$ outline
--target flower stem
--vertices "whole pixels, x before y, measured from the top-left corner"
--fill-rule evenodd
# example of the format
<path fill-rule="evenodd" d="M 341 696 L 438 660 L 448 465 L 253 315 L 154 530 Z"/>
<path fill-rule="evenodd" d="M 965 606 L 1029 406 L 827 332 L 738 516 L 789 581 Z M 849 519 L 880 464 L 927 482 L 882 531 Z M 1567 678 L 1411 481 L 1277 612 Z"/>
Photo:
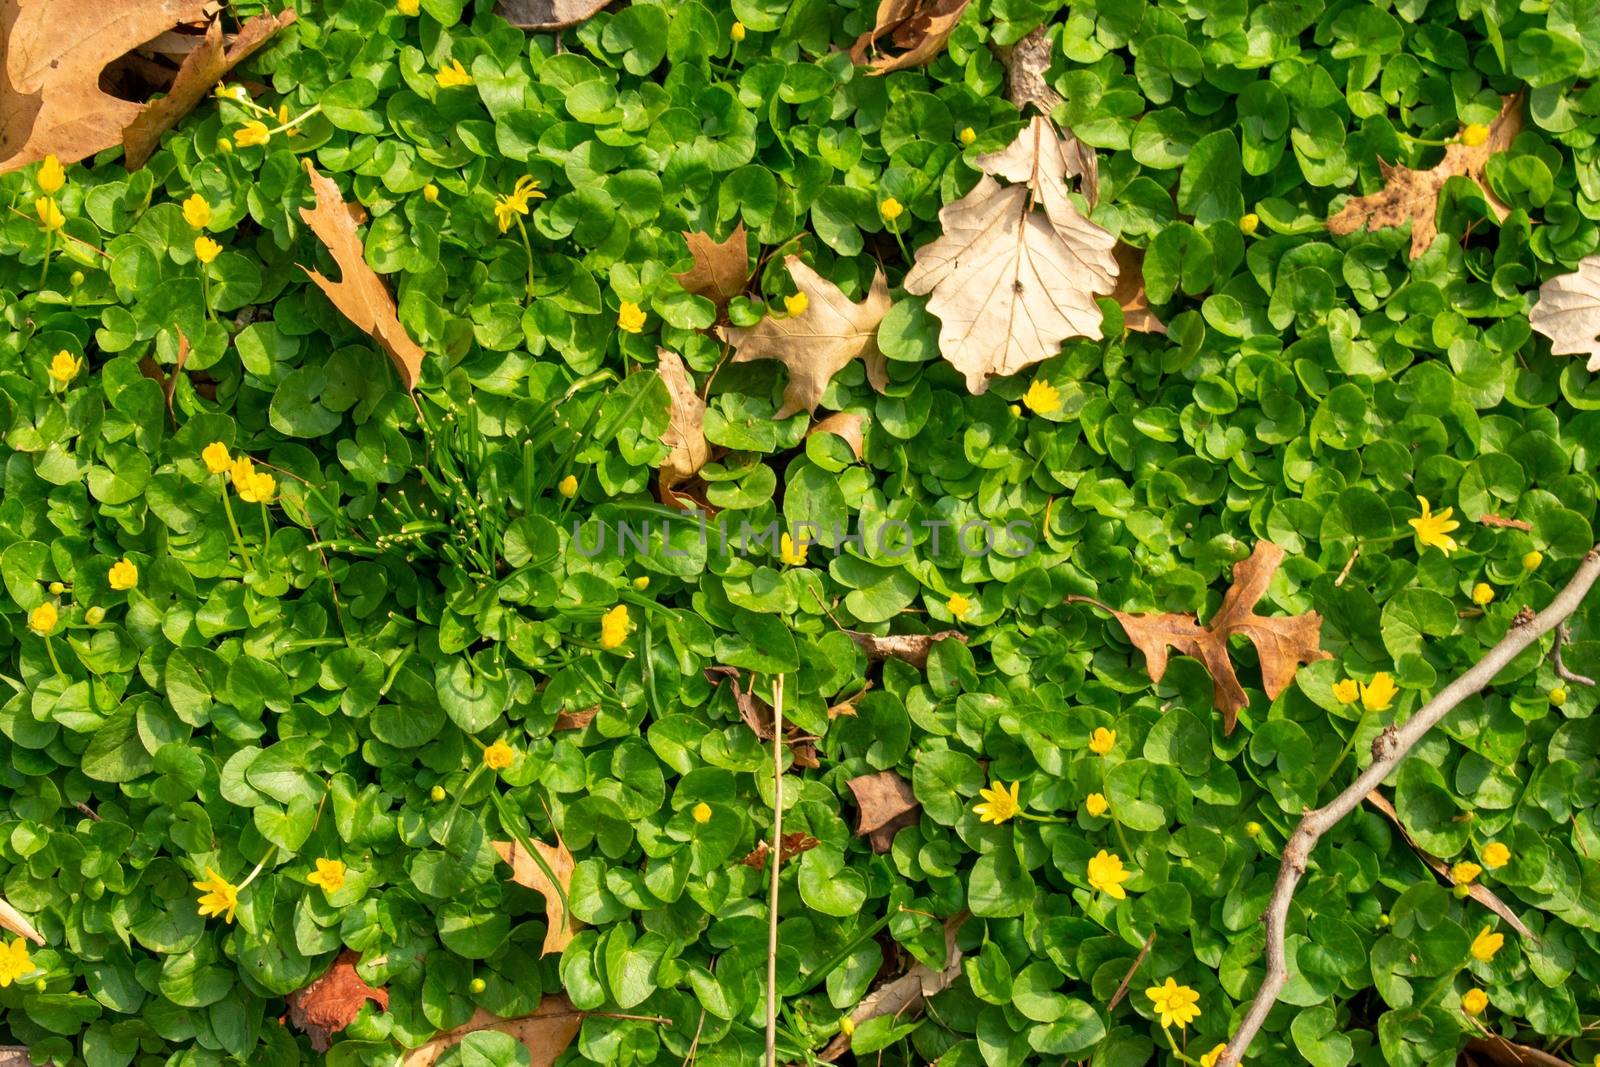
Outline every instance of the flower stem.
<path fill-rule="evenodd" d="M 516 220 L 527 261 L 527 294 L 530 301 L 534 298 L 534 266 L 530 242 L 523 219 L 519 216 Z"/>
<path fill-rule="evenodd" d="M 1114 811 L 1110 812 L 1112 824 L 1114 828 L 1119 842 L 1129 862 L 1133 862 L 1135 858 L 1133 850 L 1125 835 L 1124 830 Z M 1108 782 L 1108 776 L 1105 766 L 1105 760 L 1102 756 L 1101 763 L 1101 773 L 1102 793 L 1109 800 L 1111 793 Z"/>
<path fill-rule="evenodd" d="M 46 284 L 51 257 L 54 250 L 54 230 L 46 230 L 45 239 L 45 248 L 38 288 L 41 292 Z"/>
<path fill-rule="evenodd" d="M 261 518 L 263 534 L 263 549 L 264 555 L 268 553 L 270 549 L 270 539 L 271 535 L 269 523 L 268 509 L 264 501 L 260 503 Z"/>
<path fill-rule="evenodd" d="M 1033 814 L 1020 810 L 1017 814 L 1019 818 L 1034 822 L 1064 824 L 1068 823 L 1072 820 L 1059 816 L 1039 815 Z"/>
<path fill-rule="evenodd" d="M 1332 778 L 1353 749 L 1361 727 L 1368 713 L 1364 708 L 1358 718 L 1347 741 L 1325 773 L 1321 776 L 1316 785 L 1316 793 L 1320 791 Z"/>
<path fill-rule="evenodd" d="M 887 222 L 888 227 L 893 235 L 902 253 L 904 259 L 908 265 L 912 263 L 913 259 L 909 252 L 898 227 L 897 220 Z"/>
<path fill-rule="evenodd" d="M 52 637 L 48 634 L 44 634 L 44 641 L 48 656 L 59 679 L 65 684 L 68 680 L 60 664 L 53 646 Z"/>
<path fill-rule="evenodd" d="M 209 272 L 206 264 L 200 263 L 200 278 L 202 286 L 202 297 L 208 319 L 216 321 L 215 313 L 212 307 L 209 288 Z"/>
<path fill-rule="evenodd" d="M 245 565 L 245 570 L 254 570 L 254 566 L 249 553 L 243 541 L 241 533 L 232 510 L 228 490 L 227 476 L 224 475 L 222 485 L 222 497 L 228 522 Z"/>

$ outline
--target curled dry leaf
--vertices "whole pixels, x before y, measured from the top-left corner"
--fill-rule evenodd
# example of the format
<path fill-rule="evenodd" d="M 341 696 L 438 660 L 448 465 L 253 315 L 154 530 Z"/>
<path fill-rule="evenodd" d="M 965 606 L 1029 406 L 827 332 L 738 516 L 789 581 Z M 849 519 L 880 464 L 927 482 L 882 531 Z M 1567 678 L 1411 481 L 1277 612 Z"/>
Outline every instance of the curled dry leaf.
<path fill-rule="evenodd" d="M 695 262 L 689 271 L 674 275 L 685 291 L 711 299 L 720 309 L 746 288 L 750 274 L 746 231 L 742 219 L 725 241 L 717 242 L 708 234 L 701 232 L 685 232 L 684 236 Z"/>
<path fill-rule="evenodd" d="M 1581 260 L 1576 271 L 1550 279 L 1541 286 L 1537 300 L 1529 313 L 1529 323 L 1532 329 L 1552 340 L 1551 354 L 1587 356 L 1588 371 L 1600 371 L 1600 255 L 1591 255 Z"/>
<path fill-rule="evenodd" d="M 1491 156 L 1508 148 L 1522 126 L 1520 93 L 1503 98 L 1502 108 L 1491 125 L 1488 138 L 1481 145 L 1450 144 L 1440 162 L 1428 170 L 1415 170 L 1378 161 L 1385 185 L 1379 192 L 1350 199 L 1339 213 L 1328 220 L 1327 229 L 1335 235 L 1402 225 L 1409 219 L 1412 223 L 1410 258 L 1423 256 L 1437 234 L 1436 212 L 1439 192 L 1450 177 L 1468 177 L 1481 188 L 1496 218 L 1503 221 L 1509 209 L 1486 187 L 1483 168 Z"/>
<path fill-rule="evenodd" d="M 46 944 L 45 940 L 28 919 L 2 898 L 0 898 L 0 926 L 42 947 Z"/>
<path fill-rule="evenodd" d="M 880 636 L 848 629 L 844 631 L 866 655 L 871 662 L 892 658 L 901 660 L 924 670 L 933 643 L 951 638 L 966 643 L 966 635 L 954 629 L 925 634 L 909 634 Z"/>
<path fill-rule="evenodd" d="M 424 1044 L 407 1052 L 400 1062 L 401 1067 L 431 1067 L 451 1048 L 459 1044 L 470 1034 L 485 1030 L 493 1030 L 508 1034 L 523 1044 L 531 1053 L 530 1067 L 551 1067 L 576 1036 L 586 1013 L 574 1008 L 565 996 L 545 996 L 535 1013 L 513 1019 L 503 1019 L 479 1008 L 464 1025 L 440 1034 Z"/>
<path fill-rule="evenodd" d="M 795 255 L 784 260 L 798 291 L 807 298 L 807 306 L 799 315 L 767 315 L 753 327 L 725 327 L 719 332 L 735 348 L 734 363 L 770 358 L 783 362 L 790 375 L 781 406 L 773 418 L 783 420 L 801 410 L 813 414 L 832 376 L 858 357 L 866 363 L 868 380 L 881 393 L 887 384 L 885 360 L 877 346 L 877 328 L 891 304 L 886 278 L 880 268 L 865 299 L 853 304 L 837 286 L 822 277 Z"/>
<path fill-rule="evenodd" d="M 996 47 L 1006 72 L 1006 97 L 1024 114 L 1030 105 L 1046 116 L 1065 100 L 1049 83 L 1047 75 L 1053 59 L 1053 48 L 1048 26 L 1040 25 L 1010 47 Z M 1085 180 L 1084 192 L 1091 205 L 1095 203 L 1097 186 L 1097 167 L 1094 178 Z"/>
<path fill-rule="evenodd" d="M 179 121 L 196 107 L 227 74 L 265 44 L 276 33 L 296 20 L 297 14 L 291 7 L 276 15 L 262 14 L 249 19 L 230 40 L 224 41 L 219 18 L 212 21 L 200 43 L 184 60 L 168 93 L 147 105 L 122 133 L 126 166 L 130 169 L 141 168 L 158 146 L 162 134 L 176 126 Z"/>
<path fill-rule="evenodd" d="M 123 130 L 139 116 L 143 105 L 110 95 L 98 86 L 105 65 L 181 22 L 198 21 L 206 10 L 206 0 L 0 0 L 0 172 L 4 173 L 56 155 L 65 165 L 122 143 Z"/>
<path fill-rule="evenodd" d="M 314 208 L 300 208 L 300 215 L 333 256 L 341 271 L 341 280 L 335 283 L 313 269 L 302 268 L 346 318 L 371 336 L 389 356 L 407 390 L 413 390 L 419 378 L 425 353 L 408 335 L 397 318 L 396 305 L 386 285 L 365 261 L 361 237 L 335 182 L 317 173 L 310 158 L 304 162 L 316 199 Z"/>
<path fill-rule="evenodd" d="M 565 910 L 561 897 L 539 863 L 516 842 L 495 841 L 491 844 L 501 860 L 512 866 L 512 880 L 544 896 L 547 919 L 547 933 L 543 943 L 541 955 L 558 954 L 574 939 L 579 924 Z M 568 892 L 575 866 L 575 859 L 557 834 L 557 844 L 551 847 L 538 840 L 531 841 L 559 881 L 562 892 Z"/>
<path fill-rule="evenodd" d="M 848 444 L 858 461 L 862 458 L 864 446 L 865 417 L 854 413 L 842 412 L 836 413 L 814 423 L 807 432 L 807 436 L 820 432 L 826 432 L 838 436 Z"/>
<path fill-rule="evenodd" d="M 589 19 L 603 9 L 610 0 L 500 0 L 495 6 L 495 13 L 517 28 L 544 31 L 561 29 L 576 25 Z"/>
<path fill-rule="evenodd" d="M 870 73 L 878 75 L 919 66 L 931 61 L 942 51 L 948 38 L 959 22 L 970 0 L 881 0 L 873 29 L 861 35 L 851 48 L 851 59 L 857 65 L 867 65 Z M 887 52 L 891 47 L 896 51 L 892 55 Z"/>
<path fill-rule="evenodd" d="M 661 438 L 671 451 L 660 467 L 661 482 L 664 488 L 671 488 L 693 477 L 710 458 L 710 447 L 705 437 L 704 424 L 706 405 L 697 392 L 693 380 L 679 354 L 658 347 L 658 372 L 668 391 L 670 399 L 669 423 Z"/>
<path fill-rule="evenodd" d="M 330 1047 L 332 1034 L 342 1031 L 352 1021 L 366 1002 L 371 1001 L 384 1011 L 388 1008 L 388 994 L 385 989 L 371 986 L 359 976 L 355 968 L 361 957 L 352 950 L 342 951 L 327 972 L 301 989 L 289 994 L 286 1001 L 290 1022 L 307 1035 L 315 1051 L 324 1052 Z"/>
<path fill-rule="evenodd" d="M 818 839 L 800 831 L 783 834 L 780 843 L 780 864 L 786 862 L 795 856 L 817 847 L 821 843 Z M 739 861 L 743 865 L 759 870 L 764 870 L 772 850 L 766 841 L 758 841 L 756 848 Z"/>
<path fill-rule="evenodd" d="M 854 795 L 859 810 L 858 823 L 855 831 L 858 836 L 867 836 L 874 851 L 881 854 L 889 852 L 895 835 L 899 830 L 916 823 L 921 810 L 910 785 L 898 773 L 886 770 L 849 779 L 846 783 Z"/>
<path fill-rule="evenodd" d="M 956 935 L 970 914 L 964 911 L 944 922 L 946 963 L 938 972 L 920 962 L 915 963 L 902 975 L 881 984 L 859 1002 L 849 1017 L 857 1028 L 866 1021 L 885 1015 L 899 1018 L 918 1013 L 926 1000 L 945 989 L 960 975 L 962 954 L 956 943 Z M 840 1032 L 818 1057 L 825 1062 L 835 1061 L 850 1049 L 850 1038 Z"/>
<path fill-rule="evenodd" d="M 1085 170 L 1074 139 L 1060 137 L 1047 120 L 1036 116 L 1007 149 L 976 161 L 985 174 L 971 192 L 940 211 L 943 235 L 919 249 L 904 286 L 910 294 L 931 295 L 927 307 L 940 321 L 940 354 L 965 375 L 971 393 L 984 393 L 991 377 L 1012 374 L 1059 353 L 1062 342 L 1071 337 L 1101 338 L 1102 314 L 1095 300 L 1114 291 L 1118 275 L 1113 236 L 1081 214 L 1068 194 L 1069 181 Z M 1018 183 L 1002 187 L 994 176 Z"/>
<path fill-rule="evenodd" d="M 1202 627 L 1195 616 L 1181 613 L 1131 614 L 1118 611 L 1088 597 L 1068 596 L 1068 602 L 1090 602 L 1110 612 L 1124 628 L 1130 641 L 1144 654 L 1150 679 L 1159 683 L 1167 667 L 1169 647 L 1202 661 L 1213 678 L 1215 706 L 1223 715 L 1225 733 L 1232 734 L 1239 713 L 1249 702 L 1229 659 L 1229 639 L 1236 634 L 1247 637 L 1258 651 L 1264 691 L 1274 699 L 1292 682 L 1299 665 L 1330 657 L 1319 647 L 1322 617 L 1314 611 L 1295 616 L 1263 617 L 1252 612 L 1283 559 L 1284 551 L 1270 542 L 1258 542 L 1251 555 L 1233 567 L 1233 583 L 1208 626 Z"/>
<path fill-rule="evenodd" d="M 1132 331 L 1165 334 L 1167 328 L 1150 309 L 1142 273 L 1144 254 L 1142 250 L 1119 242 L 1115 250 L 1119 271 L 1117 285 L 1112 295 L 1123 311 L 1125 328 Z"/>
<path fill-rule="evenodd" d="M 741 718 L 763 742 L 772 742 L 774 735 L 774 715 L 771 705 L 757 697 L 753 691 L 741 685 L 739 669 L 732 667 L 719 665 L 705 668 L 702 675 L 715 686 L 727 681 Z M 816 768 L 820 766 L 813 737 L 808 736 L 792 725 L 785 725 L 785 741 L 791 753 L 795 767 Z"/>

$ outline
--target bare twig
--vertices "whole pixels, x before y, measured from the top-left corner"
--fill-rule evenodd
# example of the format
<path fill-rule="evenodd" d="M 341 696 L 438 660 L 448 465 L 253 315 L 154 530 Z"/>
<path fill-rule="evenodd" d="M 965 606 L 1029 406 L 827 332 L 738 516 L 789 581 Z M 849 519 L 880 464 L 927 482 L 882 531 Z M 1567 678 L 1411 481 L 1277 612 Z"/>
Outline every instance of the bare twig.
<path fill-rule="evenodd" d="M 1600 545 L 1587 552 L 1571 580 L 1540 613 L 1530 618 L 1519 616 L 1507 633 L 1482 659 L 1440 691 L 1402 725 L 1388 727 L 1373 741 L 1373 762 L 1327 805 L 1306 813 L 1284 847 L 1279 875 L 1265 912 L 1267 972 L 1246 1015 L 1214 1067 L 1237 1067 L 1276 1001 L 1288 979 L 1285 940 L 1289 910 L 1297 884 L 1306 871 L 1308 858 L 1320 838 L 1356 808 L 1397 766 L 1433 727 L 1468 697 L 1484 689 L 1512 659 L 1575 612 L 1600 576 Z"/>
<path fill-rule="evenodd" d="M 766 1037 L 766 1067 L 776 1067 L 776 1031 L 777 995 L 776 989 L 778 938 L 778 909 L 781 862 L 773 862 L 771 872 L 769 909 L 769 956 L 767 964 Z M 783 798 L 783 702 L 784 676 L 780 673 L 773 682 L 773 729 L 772 751 L 774 782 L 774 808 L 772 852 L 781 859 Z"/>
<path fill-rule="evenodd" d="M 1107 1004 L 1106 1011 L 1108 1015 L 1112 1012 L 1124 997 L 1132 980 L 1147 957 L 1156 938 L 1156 931 L 1153 927 L 1132 964 Z"/>
<path fill-rule="evenodd" d="M 1349 575 L 1356 561 L 1360 555 L 1360 548 L 1358 543 L 1353 549 L 1351 555 L 1334 582 L 1334 587 L 1341 587 Z"/>
<path fill-rule="evenodd" d="M 1552 665 L 1557 676 L 1567 682 L 1593 687 L 1597 684 L 1594 679 L 1571 670 L 1564 664 L 1562 656 L 1562 647 L 1571 640 L 1567 622 L 1562 622 L 1557 627 L 1556 638 L 1551 651 Z"/>
<path fill-rule="evenodd" d="M 1522 531 L 1532 531 L 1531 523 L 1524 520 L 1506 518 L 1494 513 L 1488 513 L 1478 519 L 1479 523 L 1486 526 L 1514 529 Z"/>

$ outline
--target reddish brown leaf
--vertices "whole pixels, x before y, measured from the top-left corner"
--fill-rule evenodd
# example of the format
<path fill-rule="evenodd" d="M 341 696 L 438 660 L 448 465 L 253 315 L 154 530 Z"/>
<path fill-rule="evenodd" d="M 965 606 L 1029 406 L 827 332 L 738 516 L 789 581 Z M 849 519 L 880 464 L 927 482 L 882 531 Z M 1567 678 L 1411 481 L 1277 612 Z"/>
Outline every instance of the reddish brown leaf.
<path fill-rule="evenodd" d="M 959 631 L 949 630 L 926 634 L 912 634 L 880 636 L 852 630 L 844 630 L 846 634 L 861 648 L 871 662 L 891 658 L 899 659 L 924 670 L 933 643 L 951 638 L 966 643 L 967 636 Z"/>
<path fill-rule="evenodd" d="M 851 48 L 851 60 L 858 65 L 868 65 L 870 74 L 880 75 L 927 64 L 941 53 L 971 0 L 881 0 L 873 29 L 861 35 Z"/>
<path fill-rule="evenodd" d="M 1114 251 L 1119 270 L 1116 287 L 1111 296 L 1123 310 L 1125 329 L 1140 332 L 1166 334 L 1166 327 L 1150 309 L 1144 283 L 1142 271 L 1144 251 L 1119 242 Z"/>
<path fill-rule="evenodd" d="M 819 840 L 801 831 L 796 831 L 782 835 L 780 843 L 780 864 L 789 860 L 797 855 L 815 848 L 820 844 Z M 747 855 L 741 860 L 741 864 L 763 871 L 771 852 L 770 846 L 763 840 Z"/>
<path fill-rule="evenodd" d="M 741 219 L 726 241 L 717 242 L 708 234 L 701 232 L 687 232 L 683 233 L 695 262 L 689 271 L 674 276 L 687 292 L 710 298 L 720 309 L 745 288 L 749 278 L 749 264 L 747 235 Z"/>
<path fill-rule="evenodd" d="M 846 412 L 836 413 L 814 423 L 807 432 L 807 437 L 818 432 L 827 432 L 839 437 L 849 445 L 857 460 L 862 458 L 864 446 L 864 430 L 867 421 L 862 415 Z"/>
<path fill-rule="evenodd" d="M 479 1008 L 463 1026 L 440 1034 L 421 1046 L 406 1053 L 400 1067 L 432 1067 L 442 1055 L 472 1033 L 484 1030 L 498 1030 L 520 1041 L 532 1054 L 531 1067 L 551 1067 L 576 1036 L 586 1013 L 575 1009 L 564 995 L 544 997 L 535 1013 L 513 1019 L 503 1019 Z"/>
<path fill-rule="evenodd" d="M 539 863 L 517 843 L 496 841 L 491 844 L 501 860 L 512 867 L 514 881 L 542 895 L 546 899 L 547 933 L 543 943 L 541 955 L 558 954 L 575 938 L 579 924 L 564 909 L 561 896 Z M 559 881 L 562 892 L 569 891 L 575 864 L 574 858 L 558 834 L 556 847 L 536 840 L 531 842 Z"/>
<path fill-rule="evenodd" d="M 563 711 L 558 714 L 552 728 L 552 732 L 583 729 L 595 718 L 599 709 L 599 704 L 595 704 L 586 708 L 571 712 Z"/>
<path fill-rule="evenodd" d="M 326 973 L 303 988 L 287 996 L 288 1015 L 291 1022 L 307 1035 L 315 1051 L 324 1052 L 330 1047 L 332 1034 L 342 1031 L 356 1016 L 365 1002 L 370 1001 L 386 1012 L 388 1005 L 388 995 L 385 989 L 371 986 L 360 977 L 355 968 L 361 957 L 353 951 L 344 950 Z"/>
<path fill-rule="evenodd" d="M 867 836 L 874 851 L 881 854 L 891 851 L 894 836 L 901 829 L 917 823 L 920 813 L 920 807 L 909 784 L 897 773 L 886 770 L 849 779 L 846 783 L 854 795 L 859 811 L 858 823 L 855 831 L 858 836 Z"/>
<path fill-rule="evenodd" d="M 1252 612 L 1284 557 L 1283 549 L 1264 541 L 1258 543 L 1249 558 L 1233 566 L 1233 583 L 1209 625 L 1203 628 L 1193 615 L 1175 613 L 1131 614 L 1118 611 L 1085 596 L 1068 596 L 1068 602 L 1091 602 L 1110 612 L 1123 627 L 1132 643 L 1144 653 L 1150 679 L 1159 683 L 1167 667 L 1169 647 L 1203 662 L 1213 678 L 1215 707 L 1223 714 L 1225 734 L 1233 732 L 1238 712 L 1250 703 L 1229 661 L 1229 639 L 1236 634 L 1247 637 L 1258 650 L 1264 691 L 1274 699 L 1293 681 L 1298 666 L 1330 657 L 1320 649 L 1321 615 L 1314 611 L 1295 616 L 1263 617 Z"/>

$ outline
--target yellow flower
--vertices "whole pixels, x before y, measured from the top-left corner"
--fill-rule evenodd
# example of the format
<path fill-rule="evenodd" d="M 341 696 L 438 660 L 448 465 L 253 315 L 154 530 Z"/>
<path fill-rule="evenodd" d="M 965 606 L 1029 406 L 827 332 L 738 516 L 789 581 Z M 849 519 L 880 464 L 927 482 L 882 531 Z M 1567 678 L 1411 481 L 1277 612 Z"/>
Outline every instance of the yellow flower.
<path fill-rule="evenodd" d="M 619 310 L 617 321 L 618 328 L 628 333 L 637 334 L 641 332 L 646 322 L 646 314 L 639 305 L 630 301 L 622 301 Z"/>
<path fill-rule="evenodd" d="M 436 80 L 439 87 L 445 89 L 473 84 L 473 78 L 466 70 L 458 59 L 452 59 L 449 66 L 440 69 L 436 74 Z"/>
<path fill-rule="evenodd" d="M 1482 872 L 1482 867 L 1477 864 L 1467 860 L 1462 860 L 1454 864 L 1449 871 L 1453 882 L 1459 885 L 1470 885 Z"/>
<path fill-rule="evenodd" d="M 746 28 L 741 21 L 735 21 L 730 28 L 730 39 L 735 42 L 743 41 L 746 37 Z"/>
<path fill-rule="evenodd" d="M 979 817 L 981 822 L 999 825 L 1014 817 L 1020 812 L 1019 794 L 1020 782 L 1014 782 L 1008 790 L 1000 780 L 994 780 L 990 789 L 979 788 L 979 794 L 984 802 L 975 805 L 973 810 Z"/>
<path fill-rule="evenodd" d="M 1459 527 L 1460 523 L 1452 519 L 1453 509 L 1448 507 L 1436 514 L 1432 512 L 1428 501 L 1424 498 L 1418 497 L 1422 513 L 1419 518 L 1409 519 L 1408 523 L 1415 529 L 1417 538 L 1424 546 L 1435 547 L 1448 555 L 1458 547 L 1457 542 L 1448 535 Z"/>
<path fill-rule="evenodd" d="M 28 620 L 29 628 L 40 636 L 47 636 L 53 632 L 56 627 L 59 617 L 58 610 L 54 602 L 46 601 L 31 611 Z"/>
<path fill-rule="evenodd" d="M 1531 551 L 1524 555 L 1521 562 L 1524 569 L 1530 571 L 1536 570 L 1542 564 L 1543 558 L 1542 553 L 1535 551 Z"/>
<path fill-rule="evenodd" d="M 212 211 L 208 202 L 201 194 L 195 193 L 186 199 L 182 205 L 183 214 L 186 222 L 194 229 L 203 229 L 212 221 Z"/>
<path fill-rule="evenodd" d="M 1259 216 L 1254 213 L 1247 213 L 1239 219 L 1238 226 L 1241 232 L 1246 235 L 1251 235 L 1258 231 L 1260 221 Z"/>
<path fill-rule="evenodd" d="M 397 0 L 396 8 L 399 13 L 404 16 L 411 17 L 418 15 L 420 8 L 419 0 Z"/>
<path fill-rule="evenodd" d="M 1106 813 L 1109 807 L 1109 803 L 1103 794 L 1097 792 L 1091 794 L 1086 798 L 1085 807 L 1089 815 L 1096 818 L 1100 817 Z"/>
<path fill-rule="evenodd" d="M 1503 934 L 1491 931 L 1489 927 L 1485 926 L 1474 939 L 1471 945 L 1471 953 L 1474 958 L 1483 962 L 1490 962 L 1503 945 L 1505 939 Z"/>
<path fill-rule="evenodd" d="M 810 545 L 809 541 L 803 540 L 797 544 L 788 532 L 784 532 L 780 539 L 780 559 L 784 564 L 792 566 L 800 566 L 805 564 Z"/>
<path fill-rule="evenodd" d="M 699 824 L 704 824 L 710 821 L 713 813 L 710 805 L 704 802 L 699 802 L 694 807 L 691 812 L 693 820 Z"/>
<path fill-rule="evenodd" d="M 255 473 L 254 464 L 249 457 L 240 455 L 234 459 L 230 472 L 231 481 L 236 491 L 242 493 L 248 490 Z"/>
<path fill-rule="evenodd" d="M 22 976 L 35 969 L 30 957 L 26 940 L 19 937 L 8 945 L 0 943 L 0 988 L 8 987 Z"/>
<path fill-rule="evenodd" d="M 83 366 L 83 360 L 72 356 L 67 350 L 63 349 L 54 356 L 49 367 L 49 376 L 56 381 L 64 385 L 71 382 L 80 372 Z"/>
<path fill-rule="evenodd" d="M 1169 975 L 1164 985 L 1147 988 L 1146 994 L 1160 1018 L 1161 1025 L 1165 1028 L 1175 1024 L 1183 1029 L 1201 1014 L 1198 1005 L 1199 993 L 1190 987 L 1179 985 Z"/>
<path fill-rule="evenodd" d="M 510 766 L 514 762 L 515 752 L 512 748 L 503 738 L 486 747 L 483 754 L 483 762 L 489 769 L 498 771 Z"/>
<path fill-rule="evenodd" d="M 880 203 L 880 213 L 886 221 L 892 222 L 903 214 L 904 208 L 894 197 L 888 197 Z"/>
<path fill-rule="evenodd" d="M 1386 672 L 1381 671 L 1376 673 L 1371 682 L 1359 684 L 1363 707 L 1370 712 L 1387 711 L 1398 691 L 1391 676 Z"/>
<path fill-rule="evenodd" d="M 1498 842 L 1492 842 L 1483 849 L 1482 856 L 1484 866 L 1492 870 L 1505 866 L 1511 858 L 1511 851 L 1505 844 Z"/>
<path fill-rule="evenodd" d="M 36 175 L 36 182 L 42 192 L 52 195 L 59 191 L 64 185 L 66 180 L 64 169 L 57 156 L 49 153 L 41 163 Z"/>
<path fill-rule="evenodd" d="M 36 199 L 35 204 L 37 214 L 41 224 L 46 231 L 53 231 L 61 228 L 65 222 L 65 218 L 55 200 L 51 197 L 45 196 Z"/>
<path fill-rule="evenodd" d="M 1467 991 L 1461 998 L 1461 1004 L 1463 1011 L 1472 1016 L 1480 1015 L 1488 1006 L 1489 1000 L 1485 991 L 1479 988 L 1474 988 Z"/>
<path fill-rule="evenodd" d="M 271 137 L 271 132 L 264 122 L 258 119 L 248 121 L 236 130 L 233 138 L 234 142 L 239 148 L 267 144 Z"/>
<path fill-rule="evenodd" d="M 961 620 L 968 614 L 971 608 L 971 601 L 961 593 L 953 593 L 947 601 L 946 608 L 954 619 Z"/>
<path fill-rule="evenodd" d="M 307 883 L 322 887 L 327 894 L 334 894 L 343 888 L 346 874 L 346 865 L 338 859 L 318 858 L 315 862 L 315 871 L 307 876 Z"/>
<path fill-rule="evenodd" d="M 1473 588 L 1471 598 L 1474 603 L 1480 607 L 1486 606 L 1494 600 L 1496 594 L 1494 589 L 1486 583 L 1478 583 Z"/>
<path fill-rule="evenodd" d="M 1033 412 L 1039 414 L 1048 414 L 1058 411 L 1061 406 L 1059 391 L 1051 384 L 1041 379 L 1035 379 L 1022 397 L 1022 402 Z"/>
<path fill-rule="evenodd" d="M 974 129 L 971 126 L 963 128 L 960 132 L 959 137 L 960 143 L 964 146 L 969 146 L 976 141 L 977 135 Z"/>
<path fill-rule="evenodd" d="M 1117 736 L 1116 732 L 1103 727 L 1097 727 L 1093 732 L 1089 741 L 1089 749 L 1097 755 L 1104 756 L 1111 752 L 1115 745 Z"/>
<path fill-rule="evenodd" d="M 1347 678 L 1333 684 L 1332 693 L 1336 700 L 1346 704 L 1355 702 L 1359 697 L 1359 686 L 1355 680 Z"/>
<path fill-rule="evenodd" d="M 432 203 L 437 202 L 439 195 L 439 187 L 435 184 L 431 182 L 425 184 L 422 191 L 425 201 Z"/>
<path fill-rule="evenodd" d="M 615 649 L 625 641 L 631 625 L 627 605 L 618 604 L 604 614 L 601 620 L 601 646 L 605 649 Z"/>
<path fill-rule="evenodd" d="M 1461 132 L 1460 137 L 1462 144 L 1468 147 L 1476 147 L 1485 143 L 1490 135 L 1490 128 L 1486 125 L 1474 123 L 1466 125 Z"/>
<path fill-rule="evenodd" d="M 809 305 L 809 299 L 803 291 L 784 298 L 785 309 L 790 317 L 798 317 L 806 311 Z"/>
<path fill-rule="evenodd" d="M 225 473 L 231 469 L 233 461 L 224 443 L 220 441 L 214 441 L 202 451 L 201 456 L 211 474 Z"/>
<path fill-rule="evenodd" d="M 1200 1061 L 1201 1067 L 1214 1067 L 1227 1047 L 1225 1043 L 1219 1043 L 1213 1047 L 1210 1051 L 1202 1055 Z"/>
<path fill-rule="evenodd" d="M 239 888 L 220 876 L 208 866 L 205 870 L 206 879 L 192 883 L 195 888 L 202 891 L 198 904 L 198 914 L 204 917 L 221 915 L 227 923 L 232 924 L 239 899 Z"/>
<path fill-rule="evenodd" d="M 276 482 L 273 476 L 264 472 L 254 472 L 246 485 L 237 489 L 241 500 L 247 503 L 271 504 L 275 500 Z"/>
<path fill-rule="evenodd" d="M 215 260 L 222 250 L 222 245 L 203 234 L 195 238 L 194 245 L 194 253 L 198 261 L 202 264 L 209 264 Z"/>
<path fill-rule="evenodd" d="M 540 182 L 527 175 L 518 177 L 511 192 L 495 199 L 494 211 L 500 232 L 505 234 L 519 215 L 524 216 L 529 215 L 530 200 L 545 198 L 545 194 L 539 190 Z"/>
<path fill-rule="evenodd" d="M 1104 892 L 1118 901 L 1126 898 L 1126 892 L 1121 884 L 1131 876 L 1131 872 L 1126 870 L 1119 856 L 1102 849 L 1087 862 L 1087 876 L 1090 886 L 1095 890 Z"/>
<path fill-rule="evenodd" d="M 120 591 L 131 590 L 137 586 L 139 574 L 137 566 L 128 559 L 122 558 L 112 565 L 108 573 L 108 583 L 113 590 Z"/>
<path fill-rule="evenodd" d="M 569 474 L 562 479 L 558 484 L 558 490 L 561 496 L 565 498 L 570 499 L 576 495 L 578 488 L 578 480 L 575 475 Z"/>

